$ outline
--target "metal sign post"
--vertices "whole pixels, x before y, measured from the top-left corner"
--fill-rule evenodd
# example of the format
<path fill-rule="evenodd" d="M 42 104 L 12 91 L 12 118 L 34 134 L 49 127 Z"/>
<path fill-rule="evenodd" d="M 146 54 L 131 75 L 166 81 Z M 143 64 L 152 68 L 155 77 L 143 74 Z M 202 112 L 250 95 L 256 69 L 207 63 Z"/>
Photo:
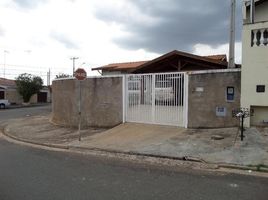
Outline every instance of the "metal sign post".
<path fill-rule="evenodd" d="M 78 116 L 79 120 L 78 125 L 78 140 L 81 141 L 81 101 L 82 97 L 81 86 L 82 81 L 86 79 L 87 75 L 86 71 L 84 69 L 80 68 L 78 68 L 75 72 L 75 77 L 79 82 L 79 92 L 78 109 Z"/>
<path fill-rule="evenodd" d="M 249 110 L 251 109 L 245 108 L 238 108 L 240 109 L 236 109 L 232 111 L 232 113 L 233 117 L 234 117 L 239 119 L 241 123 L 240 126 L 241 134 L 240 138 L 241 136 L 241 140 L 242 142 L 245 136 L 244 135 L 244 119 L 249 117 L 253 115 L 253 111 Z"/>
<path fill-rule="evenodd" d="M 78 140 L 81 141 L 81 97 L 82 99 L 81 94 L 81 80 L 79 80 L 79 102 L 78 103 L 79 107 L 78 112 L 79 117 L 78 132 L 78 136 L 79 134 Z"/>

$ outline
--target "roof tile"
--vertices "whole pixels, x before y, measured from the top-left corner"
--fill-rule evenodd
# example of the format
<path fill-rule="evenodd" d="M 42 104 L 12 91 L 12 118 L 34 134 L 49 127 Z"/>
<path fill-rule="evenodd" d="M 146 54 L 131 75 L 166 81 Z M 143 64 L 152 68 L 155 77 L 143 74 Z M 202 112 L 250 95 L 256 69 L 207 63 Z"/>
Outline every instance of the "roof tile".
<path fill-rule="evenodd" d="M 0 85 L 7 86 L 16 86 L 15 80 L 8 79 L 2 78 L 0 78 Z"/>
<path fill-rule="evenodd" d="M 94 70 L 102 70 L 104 69 L 110 71 L 116 71 L 125 70 L 136 69 L 142 65 L 146 63 L 150 62 L 153 60 L 150 60 L 146 61 L 129 62 L 119 63 L 113 63 L 103 66 L 91 69 Z M 227 60 L 226 54 L 225 56 L 224 54 L 218 55 L 199 56 L 196 55 L 183 52 L 180 52 L 176 50 L 164 55 L 168 55 L 172 53 L 175 53 L 188 56 L 197 59 L 204 60 L 210 62 L 212 62 L 218 64 L 222 64 L 222 62 L 226 62 Z M 158 57 L 160 58 L 164 56 L 162 56 Z M 157 57 L 155 60 L 158 59 Z"/>

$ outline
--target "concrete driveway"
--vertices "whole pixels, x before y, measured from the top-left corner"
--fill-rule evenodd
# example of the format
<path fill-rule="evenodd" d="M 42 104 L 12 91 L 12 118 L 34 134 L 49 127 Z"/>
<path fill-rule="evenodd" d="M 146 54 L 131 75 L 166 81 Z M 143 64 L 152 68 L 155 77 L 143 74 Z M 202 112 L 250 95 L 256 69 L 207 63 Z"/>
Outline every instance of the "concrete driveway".
<path fill-rule="evenodd" d="M 264 129 L 261 131 L 255 128 L 248 129 L 245 133 L 246 137 L 242 143 L 239 137 L 237 137 L 239 133 L 237 128 L 211 129 L 194 129 L 194 130 L 168 126 L 149 125 L 143 124 L 126 123 L 109 130 L 84 138 L 82 142 L 75 142 L 71 145 L 89 148 L 96 148 L 120 151 L 167 156 L 176 157 L 193 157 L 213 163 L 223 163 L 245 165 L 268 165 L 268 129 Z M 211 138 L 216 135 L 224 138 L 221 140 L 216 140 Z"/>
<path fill-rule="evenodd" d="M 95 135 L 83 139 L 82 143 L 79 143 L 80 146 L 90 147 L 94 147 L 118 150 L 124 151 L 128 151 L 143 148 L 146 146 L 153 144 L 161 144 L 170 138 L 181 135 L 185 131 L 183 128 L 179 128 L 170 126 L 163 126 L 142 124 L 126 123 L 127 124 L 122 124 L 116 127 Z"/>

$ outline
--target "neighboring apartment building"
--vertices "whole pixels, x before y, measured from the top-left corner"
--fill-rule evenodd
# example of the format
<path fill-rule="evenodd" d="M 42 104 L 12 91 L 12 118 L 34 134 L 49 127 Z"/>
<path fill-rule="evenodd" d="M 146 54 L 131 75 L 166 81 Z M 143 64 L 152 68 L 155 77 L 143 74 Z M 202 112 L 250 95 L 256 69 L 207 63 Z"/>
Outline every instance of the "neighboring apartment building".
<path fill-rule="evenodd" d="M 244 17 L 243 25 L 242 46 L 242 69 L 241 92 L 241 107 L 248 108 L 252 109 L 254 115 L 249 118 L 245 121 L 247 128 L 251 125 L 255 126 L 259 126 L 268 125 L 268 0 L 255 0 L 255 14 L 254 21 L 255 22 L 251 23 L 250 16 L 250 2 L 245 2 L 243 13 Z"/>

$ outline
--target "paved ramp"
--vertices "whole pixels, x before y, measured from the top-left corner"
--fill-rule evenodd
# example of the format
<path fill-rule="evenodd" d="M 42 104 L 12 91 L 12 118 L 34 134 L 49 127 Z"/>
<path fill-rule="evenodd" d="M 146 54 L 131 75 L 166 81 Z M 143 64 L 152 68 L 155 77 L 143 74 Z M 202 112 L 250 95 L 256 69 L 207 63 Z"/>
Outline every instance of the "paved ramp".
<path fill-rule="evenodd" d="M 153 125 L 147 124 L 129 123 L 125 123 L 106 131 L 99 134 L 94 135 L 90 137 L 83 139 L 82 146 L 89 146 L 116 150 L 120 150 L 127 151 L 142 148 L 154 144 L 161 144 L 167 140 L 173 137 L 179 137 L 187 129 L 176 127 L 171 126 Z"/>

